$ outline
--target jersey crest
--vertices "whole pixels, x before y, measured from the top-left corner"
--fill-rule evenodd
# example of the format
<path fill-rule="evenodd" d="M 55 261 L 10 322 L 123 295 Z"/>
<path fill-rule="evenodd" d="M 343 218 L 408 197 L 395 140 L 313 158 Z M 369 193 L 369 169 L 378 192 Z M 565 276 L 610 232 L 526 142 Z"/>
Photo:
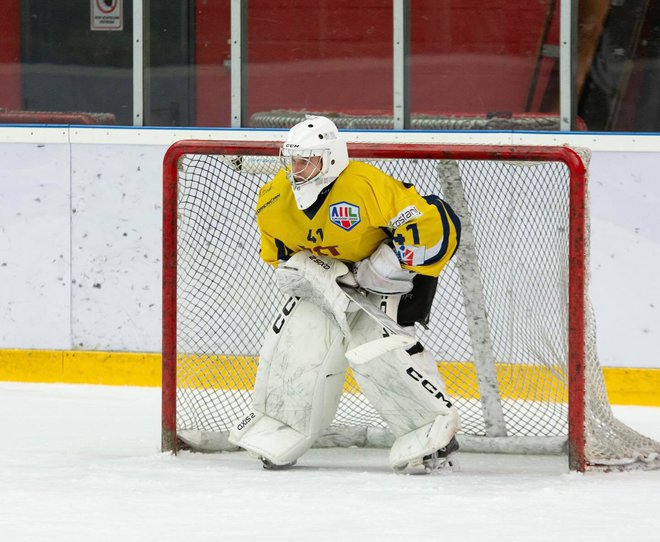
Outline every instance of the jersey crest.
<path fill-rule="evenodd" d="M 360 210 L 358 206 L 345 202 L 340 202 L 334 204 L 329 207 L 329 217 L 332 223 L 347 231 L 349 231 L 361 222 L 360 214 Z"/>

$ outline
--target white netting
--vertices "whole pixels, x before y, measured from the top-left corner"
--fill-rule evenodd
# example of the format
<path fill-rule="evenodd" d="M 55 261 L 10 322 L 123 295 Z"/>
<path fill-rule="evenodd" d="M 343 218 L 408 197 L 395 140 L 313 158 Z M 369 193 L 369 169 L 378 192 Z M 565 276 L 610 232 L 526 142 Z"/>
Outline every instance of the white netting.
<path fill-rule="evenodd" d="M 439 368 L 462 417 L 461 439 L 464 449 L 477 447 L 476 442 L 487 442 L 492 450 L 563 450 L 567 432 L 567 350 L 569 170 L 562 162 L 507 162 L 496 160 L 442 161 L 396 159 L 370 161 L 391 175 L 416 186 L 421 195 L 436 194 L 450 202 L 464 222 L 464 246 L 441 275 L 428 330 L 419 329 L 421 340 L 436 356 Z M 201 449 L 229 449 L 224 434 L 248 407 L 262 336 L 284 300 L 274 286 L 271 269 L 259 260 L 259 238 L 254 216 L 257 189 L 273 175 L 274 157 L 232 157 L 201 154 L 184 156 L 180 164 L 178 192 L 177 287 L 177 434 L 188 444 Z M 594 322 L 589 311 L 586 327 L 586 452 L 589 463 L 604 465 L 629 464 L 656 466 L 660 446 L 613 419 L 596 355 Z M 389 445 L 393 440 L 383 421 L 364 398 L 349 373 L 335 421 L 319 444 Z"/>

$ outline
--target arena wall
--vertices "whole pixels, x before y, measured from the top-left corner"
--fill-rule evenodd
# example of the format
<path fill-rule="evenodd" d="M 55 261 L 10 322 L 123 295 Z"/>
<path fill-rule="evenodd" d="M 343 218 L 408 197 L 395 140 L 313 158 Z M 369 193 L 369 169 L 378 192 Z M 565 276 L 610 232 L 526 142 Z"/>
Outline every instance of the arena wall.
<path fill-rule="evenodd" d="M 12 126 L 0 128 L 0 329 L 0 380 L 67 381 L 119 384 L 157 385 L 161 327 L 161 171 L 163 155 L 171 143 L 181 139 L 283 139 L 284 131 L 251 130 L 124 128 L 61 126 L 44 127 Z M 613 374 L 620 371 L 628 381 L 655 379 L 660 371 L 660 285 L 656 277 L 660 262 L 660 184 L 660 136 L 640 134 L 616 135 L 587 133 L 455 132 L 390 132 L 357 131 L 345 133 L 350 141 L 384 141 L 393 139 L 404 142 L 572 145 L 591 148 L 591 296 L 598 324 L 598 344 L 601 363 Z"/>

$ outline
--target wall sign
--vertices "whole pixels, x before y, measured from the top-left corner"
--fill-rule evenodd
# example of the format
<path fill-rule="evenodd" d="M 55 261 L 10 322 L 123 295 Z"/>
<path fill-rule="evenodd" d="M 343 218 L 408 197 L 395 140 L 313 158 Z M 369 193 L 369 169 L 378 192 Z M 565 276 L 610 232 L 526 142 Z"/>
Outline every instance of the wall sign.
<path fill-rule="evenodd" d="M 123 29 L 123 0 L 90 0 L 91 9 L 90 10 L 90 18 L 91 30 L 105 30 L 114 31 Z"/>

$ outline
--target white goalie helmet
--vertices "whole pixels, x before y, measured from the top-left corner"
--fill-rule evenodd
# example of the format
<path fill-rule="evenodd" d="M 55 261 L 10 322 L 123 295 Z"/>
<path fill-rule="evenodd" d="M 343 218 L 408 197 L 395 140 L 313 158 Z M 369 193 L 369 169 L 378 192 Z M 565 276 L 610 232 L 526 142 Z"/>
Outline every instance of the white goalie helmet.
<path fill-rule="evenodd" d="M 309 208 L 317 199 L 321 191 L 335 180 L 348 165 L 349 161 L 346 143 L 340 135 L 336 126 L 330 119 L 320 116 L 310 116 L 291 128 L 283 145 L 280 150 L 280 159 L 291 184 L 298 208 L 302 210 Z"/>

